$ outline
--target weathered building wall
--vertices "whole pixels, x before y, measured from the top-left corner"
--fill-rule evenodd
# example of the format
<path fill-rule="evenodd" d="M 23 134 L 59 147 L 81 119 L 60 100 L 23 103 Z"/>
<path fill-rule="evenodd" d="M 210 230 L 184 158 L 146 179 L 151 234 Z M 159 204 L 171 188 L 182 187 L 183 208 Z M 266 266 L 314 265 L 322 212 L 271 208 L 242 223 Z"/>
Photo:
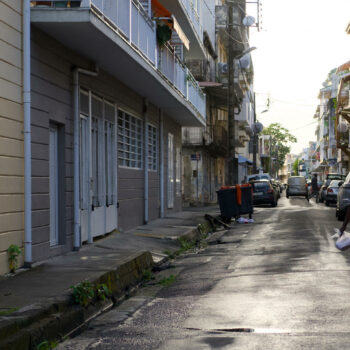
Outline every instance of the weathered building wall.
<path fill-rule="evenodd" d="M 184 173 L 183 174 L 183 199 L 186 205 L 203 205 L 215 202 L 217 201 L 216 194 L 217 186 L 215 182 L 215 165 L 216 159 L 206 152 L 195 147 L 185 147 L 183 150 L 183 159 L 182 157 Z M 190 155 L 195 155 L 198 153 L 200 156 L 200 160 L 198 160 L 198 168 L 197 165 L 197 160 L 192 160 Z"/>
<path fill-rule="evenodd" d="M 21 247 L 23 241 L 24 219 L 23 211 L 24 183 L 23 179 L 24 171 L 23 128 L 22 85 L 22 9 L 20 0 L 0 0 L 0 274 L 8 272 L 8 262 L 7 249 L 12 243 Z M 23 259 L 23 253 L 20 258 Z"/>
<path fill-rule="evenodd" d="M 70 250 L 73 245 L 73 148 L 72 69 L 76 66 L 93 69 L 93 64 L 40 31 L 33 28 L 32 35 L 32 103 L 33 187 L 33 257 L 35 261 Z M 119 166 L 117 171 L 118 195 L 118 225 L 120 229 L 126 230 L 144 223 L 144 169 L 139 169 Z M 60 241 L 58 246 L 50 247 L 50 207 L 49 184 L 49 133 L 50 123 L 58 125 L 61 131 L 62 150 L 64 155 L 61 160 L 64 165 L 64 183 L 61 189 L 64 194 L 62 204 L 64 208 L 64 215 L 60 216 L 62 230 L 60 230 Z M 97 77 L 90 77 L 80 74 L 79 81 L 81 88 L 114 103 L 120 109 L 134 117 L 144 121 L 143 110 L 143 97 L 139 95 L 110 75 L 101 71 Z M 160 174 L 159 159 L 159 108 L 150 104 L 148 110 L 148 123 L 155 127 L 157 132 L 157 156 L 158 164 L 156 170 L 149 170 L 149 221 L 159 217 L 160 210 L 159 183 Z M 168 116 L 164 110 L 164 166 L 165 212 L 174 211 L 181 209 L 181 190 L 178 194 L 174 185 L 174 209 L 167 209 L 167 180 L 168 144 L 167 137 L 169 132 L 174 135 L 174 177 L 176 173 L 176 151 L 181 145 L 181 127 Z"/>

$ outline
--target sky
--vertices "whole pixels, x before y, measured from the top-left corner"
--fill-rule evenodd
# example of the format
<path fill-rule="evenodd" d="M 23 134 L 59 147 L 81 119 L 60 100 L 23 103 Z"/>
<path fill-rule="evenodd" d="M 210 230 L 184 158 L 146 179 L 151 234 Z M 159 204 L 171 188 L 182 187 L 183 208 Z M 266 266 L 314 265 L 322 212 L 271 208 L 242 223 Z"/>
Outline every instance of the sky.
<path fill-rule="evenodd" d="M 308 147 L 308 141 L 316 140 L 315 132 L 316 124 L 313 118 L 318 104 L 318 93 L 330 70 L 350 60 L 350 35 L 346 34 L 345 30 L 350 20 L 350 0 L 261 0 L 262 6 L 262 30 L 259 32 L 252 27 L 250 37 L 250 45 L 258 48 L 252 52 L 255 75 L 254 83 L 256 92 L 257 118 L 265 126 L 278 121 L 293 134 L 297 137 L 298 142 L 292 145 L 292 153 L 300 153 L 302 149 Z M 270 98 L 269 112 L 260 113 L 266 109 L 266 99 Z M 254 11 L 248 10 L 253 17 L 257 17 Z"/>

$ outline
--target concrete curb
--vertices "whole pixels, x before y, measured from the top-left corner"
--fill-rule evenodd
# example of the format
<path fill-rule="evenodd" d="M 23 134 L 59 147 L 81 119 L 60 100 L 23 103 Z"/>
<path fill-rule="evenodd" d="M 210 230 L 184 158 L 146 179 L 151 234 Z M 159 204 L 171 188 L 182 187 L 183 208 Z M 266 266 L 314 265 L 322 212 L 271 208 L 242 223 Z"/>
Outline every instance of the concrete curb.
<path fill-rule="evenodd" d="M 108 300 L 90 305 L 86 308 L 73 304 L 72 297 L 68 293 L 61 298 L 51 299 L 44 300 L 45 302 L 25 308 L 11 314 L 11 316 L 0 317 L 0 349 L 12 350 L 25 349 L 36 350 L 37 345 L 46 340 L 50 341 L 62 338 L 105 310 L 113 306 L 113 302 Z M 112 290 L 114 300 L 120 299 L 128 290 L 142 281 L 144 270 L 152 268 L 153 264 L 152 256 L 150 252 L 142 252 L 130 257 L 120 264 L 115 270 L 107 271 L 91 282 L 95 284 L 104 283 Z"/>
<path fill-rule="evenodd" d="M 204 240 L 208 245 L 212 245 L 217 244 L 219 243 L 221 239 L 229 230 L 223 230 L 214 233 Z"/>
<path fill-rule="evenodd" d="M 61 340 L 66 336 L 75 332 L 90 320 L 110 308 L 116 303 L 122 301 L 126 294 L 142 281 L 144 271 L 169 260 L 168 256 L 163 258 L 155 264 L 149 251 L 136 253 L 124 259 L 117 268 L 100 273 L 101 275 L 90 282 L 96 285 L 102 283 L 106 284 L 112 292 L 112 300 L 99 301 L 85 308 L 78 305 L 74 304 L 70 290 L 58 298 L 49 298 L 40 303 L 23 308 L 6 316 L 0 316 L 0 349 L 12 350 L 25 349 L 36 350 L 38 344 L 44 341 L 54 341 Z M 209 232 L 212 232 L 212 228 L 209 222 L 202 219 L 196 228 L 188 230 L 178 238 L 191 242 L 198 242 L 206 238 Z"/>

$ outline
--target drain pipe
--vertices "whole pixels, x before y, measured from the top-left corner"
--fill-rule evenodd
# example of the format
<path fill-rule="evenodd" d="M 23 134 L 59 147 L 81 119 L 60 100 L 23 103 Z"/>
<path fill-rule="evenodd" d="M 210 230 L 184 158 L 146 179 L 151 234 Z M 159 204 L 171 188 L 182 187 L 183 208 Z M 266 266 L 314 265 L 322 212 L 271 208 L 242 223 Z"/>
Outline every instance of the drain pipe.
<path fill-rule="evenodd" d="M 96 71 L 92 71 L 81 68 L 76 67 L 73 71 L 73 99 L 74 103 L 73 107 L 74 109 L 74 246 L 73 250 L 78 251 L 81 245 L 80 228 L 80 214 L 79 210 L 80 194 L 80 187 L 79 189 L 80 181 L 79 177 L 80 167 L 79 161 L 80 155 L 79 145 L 80 141 L 79 139 L 80 133 L 79 134 L 80 129 L 79 126 L 80 122 L 79 120 L 80 116 L 79 107 L 79 74 L 82 74 L 95 77 L 99 75 L 99 68 L 97 64 L 95 70 Z"/>
<path fill-rule="evenodd" d="M 164 131 L 163 129 L 164 125 L 163 116 L 163 112 L 161 109 L 159 112 L 159 146 L 160 152 L 159 150 L 160 156 L 159 154 L 160 160 L 160 166 L 159 164 L 160 170 L 160 217 L 164 219 Z"/>
<path fill-rule="evenodd" d="M 145 124 L 144 133 L 144 223 L 147 224 L 149 220 L 149 184 L 148 163 L 148 147 L 149 149 L 148 142 L 148 100 L 144 99 L 143 113 L 144 119 L 144 126 Z"/>
<path fill-rule="evenodd" d="M 24 263 L 24 267 L 31 267 L 32 263 L 32 208 L 31 173 L 31 75 L 30 58 L 31 54 L 30 49 L 30 2 L 27 0 L 23 0 L 23 107 L 24 129 L 24 207 L 24 215 L 25 219 L 24 228 L 25 233 L 24 250 L 25 254 Z"/>

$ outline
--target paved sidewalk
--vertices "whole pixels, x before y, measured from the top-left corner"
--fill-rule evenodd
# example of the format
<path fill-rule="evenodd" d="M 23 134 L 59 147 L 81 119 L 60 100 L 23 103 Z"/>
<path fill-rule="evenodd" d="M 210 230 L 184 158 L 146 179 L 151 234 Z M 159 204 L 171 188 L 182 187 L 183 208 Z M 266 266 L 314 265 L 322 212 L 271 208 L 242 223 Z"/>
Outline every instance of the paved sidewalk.
<path fill-rule="evenodd" d="M 71 291 L 70 286 L 86 280 L 96 283 L 106 283 L 112 290 L 115 300 L 123 297 L 127 291 L 141 281 L 144 270 L 152 267 L 156 263 L 161 263 L 166 260 L 168 256 L 165 251 L 175 252 L 180 246 L 178 238 L 183 237 L 189 240 L 198 239 L 200 235 L 197 225 L 205 223 L 204 214 L 219 215 L 219 207 L 211 207 L 187 209 L 179 213 L 174 213 L 162 219 L 155 220 L 150 223 L 122 233 L 113 233 L 104 238 L 97 240 L 92 245 L 84 245 L 79 252 L 70 252 L 64 255 L 50 259 L 28 270 L 20 270 L 16 275 L 0 278 L 0 349 L 36 349 L 37 344 L 44 339 L 57 339 L 57 334 L 64 336 L 104 309 L 113 306 L 111 300 L 92 305 L 85 309 L 72 303 Z"/>

